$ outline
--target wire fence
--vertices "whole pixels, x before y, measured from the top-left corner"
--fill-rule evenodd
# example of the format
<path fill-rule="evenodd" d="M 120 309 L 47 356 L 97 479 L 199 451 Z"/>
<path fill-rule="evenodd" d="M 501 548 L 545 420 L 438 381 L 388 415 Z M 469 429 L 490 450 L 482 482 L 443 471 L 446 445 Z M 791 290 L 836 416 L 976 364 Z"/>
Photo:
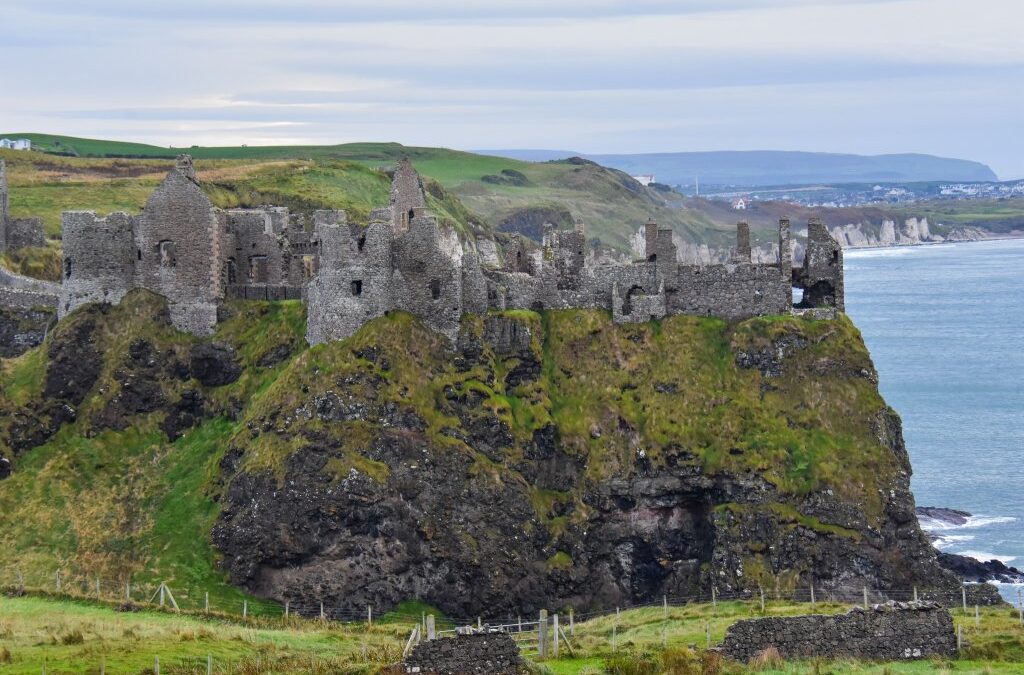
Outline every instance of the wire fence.
<path fill-rule="evenodd" d="M 556 615 L 543 610 L 537 616 L 439 616 L 396 610 L 377 616 L 372 605 L 364 608 L 305 599 L 284 602 L 225 594 L 223 586 L 213 595 L 201 588 L 157 581 L 139 574 L 115 578 L 67 569 L 28 572 L 18 569 L 0 570 L 0 588 L 8 593 L 34 593 L 93 600 L 128 608 L 140 607 L 223 616 L 236 620 L 265 619 L 316 620 L 328 624 L 372 626 L 376 624 L 404 625 L 408 633 L 403 656 L 420 641 L 464 634 L 501 632 L 511 635 L 525 655 L 541 659 L 559 655 L 559 644 L 564 652 L 572 653 L 577 624 L 618 615 L 623 611 L 661 608 L 667 622 L 670 611 L 693 605 L 709 605 L 713 614 L 719 603 L 746 603 L 753 613 L 770 611 L 773 603 L 806 604 L 811 612 L 820 603 L 867 607 L 892 601 L 932 600 L 951 609 L 955 614 L 978 621 L 978 605 L 990 604 L 993 596 L 982 593 L 978 584 L 941 588 L 874 589 L 866 587 L 817 588 L 813 585 L 785 589 L 725 590 L 711 588 L 704 592 L 664 595 L 654 602 L 624 603 L 613 609 L 576 612 L 573 607 L 560 607 Z M 154 663 L 154 673 L 259 673 L 262 666 L 258 656 L 232 663 L 207 657 L 178 658 Z M 312 659 L 301 667 L 309 672 L 331 672 L 332 663 Z M 612 652 L 618 647 L 617 619 L 602 638 Z M 1019 590 L 1014 605 L 1024 630 L 1024 601 Z M 707 645 L 711 646 L 711 626 L 707 622 Z"/>

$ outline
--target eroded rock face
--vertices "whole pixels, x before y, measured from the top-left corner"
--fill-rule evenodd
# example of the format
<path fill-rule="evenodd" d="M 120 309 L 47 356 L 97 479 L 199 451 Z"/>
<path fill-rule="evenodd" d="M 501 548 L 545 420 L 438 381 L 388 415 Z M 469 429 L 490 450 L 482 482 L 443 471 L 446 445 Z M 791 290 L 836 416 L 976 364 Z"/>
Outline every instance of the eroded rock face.
<path fill-rule="evenodd" d="M 236 381 L 241 374 L 241 368 L 236 359 L 234 348 L 228 344 L 215 342 L 201 343 L 194 346 L 191 356 L 190 369 L 193 377 L 205 386 L 222 386 Z"/>
<path fill-rule="evenodd" d="M 42 344 L 49 326 L 53 323 L 55 316 L 55 311 L 48 308 L 23 309 L 0 307 L 0 358 L 10 358 L 18 356 L 35 347 Z"/>

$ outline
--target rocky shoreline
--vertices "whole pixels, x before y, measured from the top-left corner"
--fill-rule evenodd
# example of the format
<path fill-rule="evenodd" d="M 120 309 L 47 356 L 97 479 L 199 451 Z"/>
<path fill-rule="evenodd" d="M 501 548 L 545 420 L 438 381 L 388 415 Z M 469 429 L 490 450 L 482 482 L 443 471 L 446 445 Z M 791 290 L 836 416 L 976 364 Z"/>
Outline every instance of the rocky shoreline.
<path fill-rule="evenodd" d="M 943 568 L 955 574 L 965 582 L 989 582 L 1013 584 L 1024 584 L 1024 572 L 1014 567 L 1009 566 L 997 559 L 981 561 L 971 557 L 942 551 L 936 547 L 938 564 Z M 916 507 L 916 514 L 922 523 L 930 521 L 952 528 L 965 526 L 973 514 L 965 511 L 941 507 Z M 929 539 L 934 543 L 939 537 L 922 524 Z"/>

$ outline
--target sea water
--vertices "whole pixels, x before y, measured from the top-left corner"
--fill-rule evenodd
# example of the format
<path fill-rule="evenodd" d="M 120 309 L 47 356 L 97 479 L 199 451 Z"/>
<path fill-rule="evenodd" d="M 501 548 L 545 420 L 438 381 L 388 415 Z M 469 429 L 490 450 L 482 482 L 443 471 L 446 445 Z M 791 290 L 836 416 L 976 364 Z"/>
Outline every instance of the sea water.
<path fill-rule="evenodd" d="M 912 488 L 918 505 L 947 507 L 967 511 L 974 515 L 965 525 L 953 528 L 926 521 L 921 524 L 939 537 L 936 544 L 942 550 L 985 560 L 995 559 L 1024 568 L 1024 239 L 846 251 L 846 310 L 861 331 L 879 373 L 881 394 L 902 417 L 905 438 L 913 467 Z M 1016 587 L 1002 586 L 1004 597 L 1016 601 Z"/>

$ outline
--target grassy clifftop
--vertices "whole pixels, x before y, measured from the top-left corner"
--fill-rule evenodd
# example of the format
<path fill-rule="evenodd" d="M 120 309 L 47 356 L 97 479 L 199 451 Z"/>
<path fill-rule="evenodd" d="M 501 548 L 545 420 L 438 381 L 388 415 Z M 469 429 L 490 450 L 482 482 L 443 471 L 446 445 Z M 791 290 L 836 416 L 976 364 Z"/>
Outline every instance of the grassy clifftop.
<path fill-rule="evenodd" d="M 137 291 L 116 308 L 89 307 L 69 316 L 37 350 L 0 364 L 0 454 L 13 459 L 13 475 L 0 482 L 0 568 L 134 578 L 137 583 L 165 581 L 189 594 L 208 592 L 216 599 L 240 597 L 220 569 L 209 535 L 220 514 L 227 486 L 239 475 L 275 475 L 279 482 L 310 446 L 334 448 L 322 474 L 329 483 L 364 475 L 388 493 L 399 469 L 377 453 L 372 439 L 396 426 L 466 463 L 466 477 L 450 475 L 451 482 L 484 480 L 523 489 L 532 511 L 527 527 L 553 542 L 545 555 L 552 573 L 572 572 L 576 551 L 561 538 L 595 517 L 591 491 L 614 479 L 692 470 L 709 477 L 757 475 L 778 491 L 766 513 L 783 526 L 853 540 L 860 536 L 845 522 L 829 522 L 795 508 L 807 494 L 829 490 L 879 527 L 884 506 L 878 490 L 903 468 L 875 432 L 884 403 L 876 391 L 870 359 L 856 329 L 846 318 L 818 323 L 795 318 L 757 319 L 733 325 L 716 319 L 679 316 L 642 325 L 618 326 L 601 311 L 516 312 L 464 319 L 463 341 L 477 342 L 482 350 L 469 360 L 410 316 L 399 312 L 369 323 L 349 340 L 308 348 L 304 341 L 304 312 L 299 302 L 232 304 L 233 317 L 219 325 L 215 342 L 233 346 L 239 377 L 226 385 L 202 385 L 187 363 L 197 346 L 208 343 L 179 333 L 168 325 L 162 301 Z M 487 322 L 513 322 L 531 335 L 517 352 L 498 353 L 486 342 Z M 538 438 L 557 428 L 559 465 L 537 457 Z M 562 465 L 581 468 L 579 475 L 560 485 L 542 473 Z M 722 517 L 741 515 L 750 505 L 722 503 Z M 775 573 L 750 559 L 749 570 L 772 582 Z M 224 472 L 225 453 L 240 452 L 240 459 Z M 85 373 L 71 367 L 93 359 L 97 367 Z M 53 434 L 33 441 L 31 429 L 49 429 Z"/>

